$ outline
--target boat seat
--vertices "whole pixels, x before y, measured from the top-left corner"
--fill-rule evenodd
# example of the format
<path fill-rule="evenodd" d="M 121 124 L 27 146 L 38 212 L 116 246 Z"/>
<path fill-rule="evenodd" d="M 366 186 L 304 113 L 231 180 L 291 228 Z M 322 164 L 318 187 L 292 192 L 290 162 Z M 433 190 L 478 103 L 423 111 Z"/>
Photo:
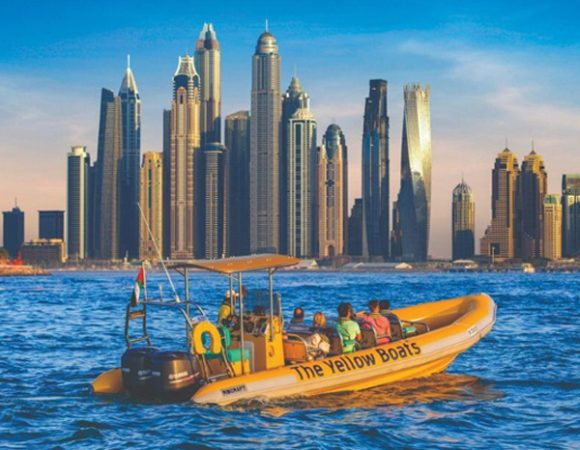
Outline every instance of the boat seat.
<path fill-rule="evenodd" d="M 240 362 L 242 358 L 242 353 L 240 348 L 230 349 L 232 343 L 231 334 L 230 330 L 226 327 L 222 326 L 218 326 L 218 330 L 220 334 L 223 348 L 226 350 L 226 354 L 228 361 L 232 362 Z M 219 357 L 223 356 L 219 353 L 210 353 L 206 353 L 206 357 L 208 360 L 221 358 Z M 250 350 L 246 348 L 244 351 L 244 359 L 249 362 L 250 356 Z"/>
<path fill-rule="evenodd" d="M 328 355 L 330 356 L 334 356 L 343 354 L 343 346 L 341 337 L 336 334 L 337 333 L 333 333 L 328 336 L 330 345 L 330 349 Z"/>
<path fill-rule="evenodd" d="M 403 331 L 403 327 L 400 320 L 396 314 L 392 313 L 384 313 L 385 317 L 389 320 L 391 331 L 391 342 L 397 341 L 403 339 L 404 337 Z"/>
<path fill-rule="evenodd" d="M 376 331 L 372 328 L 361 329 L 361 340 L 359 341 L 359 345 L 361 349 L 365 349 L 375 347 L 377 344 L 377 338 Z"/>
<path fill-rule="evenodd" d="M 309 357 L 307 344 L 304 338 L 296 334 L 292 334 L 288 333 L 284 338 L 283 344 L 284 356 L 285 361 L 289 363 L 303 362 L 312 359 Z"/>
<path fill-rule="evenodd" d="M 239 348 L 231 349 L 226 351 L 226 355 L 229 361 L 233 363 L 234 362 L 240 362 L 242 354 Z M 207 360 L 217 359 L 222 357 L 222 355 L 218 353 L 207 353 L 206 356 Z M 244 352 L 244 359 L 249 362 L 250 359 L 250 350 L 246 348 Z"/>

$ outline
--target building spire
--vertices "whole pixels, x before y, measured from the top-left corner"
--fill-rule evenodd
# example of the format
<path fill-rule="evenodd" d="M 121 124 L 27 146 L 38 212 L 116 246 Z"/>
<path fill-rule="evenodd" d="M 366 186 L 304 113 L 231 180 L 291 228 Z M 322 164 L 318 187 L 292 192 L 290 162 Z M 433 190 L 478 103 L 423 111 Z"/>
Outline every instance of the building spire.
<path fill-rule="evenodd" d="M 265 31 L 268 32 L 269 32 L 268 22 L 268 18 L 266 18 L 265 21 Z"/>
<path fill-rule="evenodd" d="M 127 69 L 130 69 L 130 54 L 128 54 L 127 57 Z"/>

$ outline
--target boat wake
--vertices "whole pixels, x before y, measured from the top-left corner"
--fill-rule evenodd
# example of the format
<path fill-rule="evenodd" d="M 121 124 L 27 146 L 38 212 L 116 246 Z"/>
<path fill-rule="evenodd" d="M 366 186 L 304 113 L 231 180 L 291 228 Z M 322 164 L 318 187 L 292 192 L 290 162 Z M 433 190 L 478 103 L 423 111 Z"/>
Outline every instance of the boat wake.
<path fill-rule="evenodd" d="M 311 397 L 294 397 L 282 399 L 264 399 L 238 402 L 225 409 L 249 411 L 259 410 L 262 415 L 278 417 L 297 410 L 317 410 L 374 409 L 382 407 L 393 407 L 424 403 L 456 401 L 467 402 L 492 401 L 503 397 L 503 393 L 492 388 L 491 383 L 474 376 L 456 374 L 442 373 L 426 378 L 404 381 L 396 384 L 392 384 L 359 391 L 323 395 Z"/>

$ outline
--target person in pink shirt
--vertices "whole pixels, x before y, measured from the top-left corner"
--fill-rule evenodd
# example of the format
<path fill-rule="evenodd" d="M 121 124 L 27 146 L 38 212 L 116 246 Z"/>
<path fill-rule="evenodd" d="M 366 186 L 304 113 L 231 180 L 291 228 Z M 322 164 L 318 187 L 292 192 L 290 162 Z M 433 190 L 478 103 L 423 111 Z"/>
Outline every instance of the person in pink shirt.
<path fill-rule="evenodd" d="M 363 326 L 371 327 L 375 330 L 377 337 L 377 345 L 381 345 L 390 342 L 391 332 L 389 320 L 385 316 L 380 313 L 380 306 L 378 300 L 371 300 L 368 304 L 370 312 L 365 315 L 362 319 Z"/>

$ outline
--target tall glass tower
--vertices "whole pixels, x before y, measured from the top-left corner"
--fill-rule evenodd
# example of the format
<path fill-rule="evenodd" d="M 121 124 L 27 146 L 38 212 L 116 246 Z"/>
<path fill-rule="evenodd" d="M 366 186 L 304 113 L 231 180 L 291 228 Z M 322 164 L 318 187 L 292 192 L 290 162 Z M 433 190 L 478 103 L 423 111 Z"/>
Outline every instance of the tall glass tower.
<path fill-rule="evenodd" d="M 362 148 L 362 171 L 363 223 L 363 257 L 368 258 L 382 257 L 384 259 L 389 259 L 389 119 L 387 112 L 387 82 L 383 80 L 370 80 L 369 96 L 365 100 L 365 108 Z"/>
<path fill-rule="evenodd" d="M 229 183 L 228 216 L 236 220 L 231 220 L 228 229 L 229 238 L 228 247 L 229 255 L 249 255 L 250 242 L 249 219 L 249 187 L 250 127 L 250 116 L 249 111 L 239 111 L 227 116 L 225 120 L 225 142 L 228 154 L 228 173 Z"/>
<path fill-rule="evenodd" d="M 452 260 L 471 258 L 474 256 L 475 230 L 475 207 L 474 196 L 471 188 L 463 180 L 454 188 L 452 196 Z"/>
<path fill-rule="evenodd" d="M 348 194 L 345 189 L 346 181 L 345 176 L 347 172 L 344 159 L 347 151 L 344 134 L 338 125 L 332 123 L 327 129 L 323 139 L 323 143 L 318 152 L 318 200 L 317 204 L 318 214 L 318 253 L 320 258 L 332 258 L 346 253 L 345 227 L 348 220 L 344 196 Z"/>
<path fill-rule="evenodd" d="M 67 247 L 69 260 L 76 262 L 84 259 L 88 256 L 89 216 L 89 181 L 90 159 L 89 155 L 86 151 L 86 147 L 80 146 L 74 146 L 71 150 L 67 157 Z"/>
<path fill-rule="evenodd" d="M 428 256 L 430 220 L 431 190 L 431 134 L 430 111 L 430 88 L 428 84 L 424 90 L 419 84 L 411 84 L 404 87 L 404 114 L 402 140 L 401 175 L 401 184 L 397 203 L 402 237 L 402 259 L 413 261 L 426 261 Z"/>
<path fill-rule="evenodd" d="M 287 161 L 288 157 L 288 125 L 290 120 L 297 110 L 302 108 L 309 109 L 310 106 L 309 97 L 302 87 L 298 78 L 294 75 L 288 88 L 282 98 L 282 114 L 280 134 L 281 136 L 280 143 L 280 173 L 279 171 L 280 180 L 280 253 L 288 253 L 287 241 L 288 199 Z"/>
<path fill-rule="evenodd" d="M 280 132 L 281 110 L 280 77 L 280 59 L 277 42 L 273 35 L 266 30 L 259 37 L 252 60 L 251 125 L 250 184 L 250 251 L 254 253 L 279 251 L 280 209 Z"/>
<path fill-rule="evenodd" d="M 199 214 L 200 210 L 199 199 L 200 181 L 199 177 L 200 151 L 200 103 L 199 94 L 200 80 L 194 66 L 193 59 L 189 56 L 179 57 L 178 67 L 173 78 L 173 97 L 171 113 L 171 147 L 169 161 L 170 224 L 170 258 L 175 259 L 183 259 L 196 257 L 198 253 L 199 241 Z"/>
<path fill-rule="evenodd" d="M 517 235 L 518 239 L 517 256 L 524 259 L 534 259 L 543 257 L 543 240 L 544 228 L 543 208 L 544 198 L 547 192 L 547 175 L 542 157 L 532 150 L 530 154 L 525 157 L 522 163 L 519 179 L 518 194 L 518 230 Z"/>
<path fill-rule="evenodd" d="M 564 174 L 562 178 L 562 255 L 568 257 L 572 257 L 580 255 L 580 174 Z"/>
<path fill-rule="evenodd" d="M 315 255 L 317 234 L 316 219 L 317 182 L 316 178 L 317 158 L 316 137 L 317 123 L 309 109 L 301 108 L 290 118 L 288 125 L 288 144 L 287 167 L 288 194 L 287 201 L 288 206 L 287 213 L 287 232 L 288 254 L 298 257 L 310 257 Z"/>
<path fill-rule="evenodd" d="M 121 101 L 122 129 L 122 164 L 120 180 L 120 209 L 121 213 L 120 220 L 120 233 L 119 244 L 121 257 L 127 254 L 131 258 L 139 258 L 139 212 L 137 204 L 140 197 L 140 147 L 141 101 L 136 82 L 130 66 L 130 60 L 128 56 L 128 62 L 124 77 L 119 92 L 119 97 Z"/>
<path fill-rule="evenodd" d="M 216 259 L 227 255 L 227 233 L 228 229 L 227 212 L 227 186 L 228 179 L 227 175 L 226 154 L 226 150 L 225 146 L 219 143 L 208 143 L 204 151 L 204 170 L 205 174 L 204 199 L 204 207 L 205 237 L 204 241 L 205 255 L 205 259 Z"/>
<path fill-rule="evenodd" d="M 557 194 L 549 194 L 544 197 L 543 210 L 544 229 L 543 242 L 543 258 L 550 260 L 557 260 L 561 258 L 562 254 L 562 206 L 560 196 Z"/>
<path fill-rule="evenodd" d="M 99 131 L 95 204 L 96 246 L 97 258 L 111 260 L 120 259 L 119 251 L 121 198 L 120 191 L 121 184 L 120 180 L 122 164 L 122 111 L 121 98 L 117 96 L 110 90 L 102 89 Z"/>
<path fill-rule="evenodd" d="M 140 190 L 140 203 L 143 214 L 147 222 L 141 218 L 140 223 L 140 247 L 139 258 L 157 262 L 160 258 L 159 252 L 163 247 L 163 157 L 162 153 L 152 152 L 145 152 L 143 156 L 141 171 Z"/>
<path fill-rule="evenodd" d="M 196 43 L 195 60 L 195 65 L 200 77 L 200 121 L 201 147 L 205 148 L 206 144 L 221 141 L 221 60 L 220 47 L 212 23 L 205 23 Z"/>
<path fill-rule="evenodd" d="M 492 220 L 481 240 L 481 254 L 494 258 L 510 259 L 515 257 L 517 237 L 517 191 L 519 175 L 519 168 L 517 159 L 510 149 L 506 148 L 498 154 L 492 174 Z"/>

